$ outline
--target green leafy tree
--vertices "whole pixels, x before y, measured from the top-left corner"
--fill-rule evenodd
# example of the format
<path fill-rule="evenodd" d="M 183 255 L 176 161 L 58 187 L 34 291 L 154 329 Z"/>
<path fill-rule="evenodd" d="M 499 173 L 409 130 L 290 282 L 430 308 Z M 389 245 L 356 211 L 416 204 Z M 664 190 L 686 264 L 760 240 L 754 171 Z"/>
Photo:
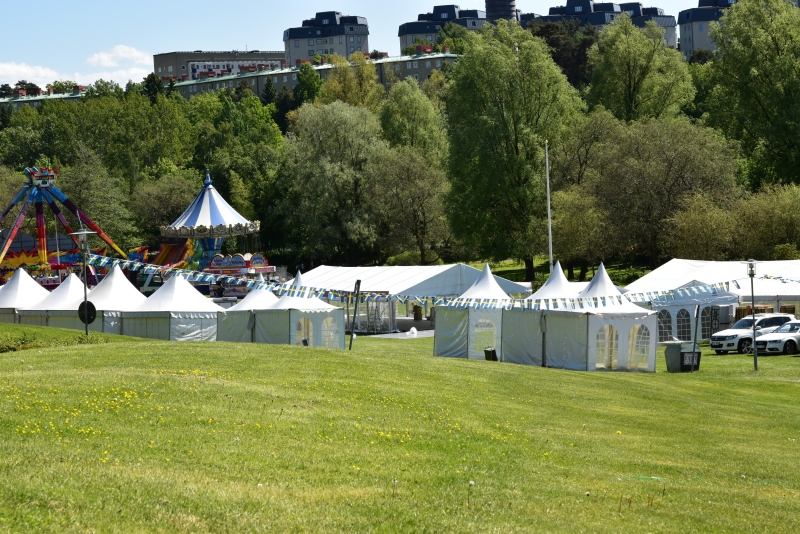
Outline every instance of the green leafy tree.
<path fill-rule="evenodd" d="M 27 95 L 37 94 L 41 92 L 41 88 L 37 85 L 35 83 L 29 82 L 25 80 L 19 80 L 14 87 L 16 89 L 21 89 L 26 91 Z"/>
<path fill-rule="evenodd" d="M 585 281 L 589 264 L 595 265 L 615 253 L 613 241 L 609 226 L 610 220 L 609 214 L 600 207 L 597 198 L 585 187 L 574 185 L 566 189 L 553 192 L 552 198 L 553 214 L 553 237 L 554 253 L 568 269 L 568 278 L 575 279 L 574 269 L 575 263 L 580 263 L 580 272 L 578 280 Z"/>
<path fill-rule="evenodd" d="M 53 82 L 46 85 L 46 89 L 52 89 L 54 94 L 65 94 L 72 93 L 74 87 L 78 85 L 76 82 L 69 80 L 57 80 Z"/>
<path fill-rule="evenodd" d="M 131 197 L 130 204 L 130 210 L 135 216 L 136 223 L 142 231 L 142 238 L 145 244 L 156 248 L 160 240 L 160 227 L 169 225 L 176 220 L 192 202 L 202 186 L 201 174 L 197 171 L 192 169 L 179 169 L 170 163 L 169 168 L 162 170 L 156 170 L 157 176 L 142 183 L 138 186 Z M 158 165 L 164 168 L 164 160 Z"/>
<path fill-rule="evenodd" d="M 0 105 L 0 131 L 1 131 L 9 126 L 11 122 L 11 118 L 13 113 L 13 108 L 9 105 Z"/>
<path fill-rule="evenodd" d="M 324 104 L 331 103 L 338 100 L 353 106 L 364 107 L 376 113 L 385 94 L 385 89 L 377 80 L 377 72 L 374 64 L 366 60 L 363 53 L 357 52 L 350 56 L 349 61 L 336 55 L 333 60 L 333 67 L 323 85 L 319 95 L 319 101 Z"/>
<path fill-rule="evenodd" d="M 285 133 L 288 132 L 289 126 L 289 114 L 297 108 L 292 91 L 285 85 L 278 94 L 275 103 L 275 112 L 274 119 L 281 131 Z"/>
<path fill-rule="evenodd" d="M 800 85 L 800 11 L 785 0 L 742 0 L 727 10 L 720 24 L 712 27 L 711 35 L 718 47 L 717 57 L 713 63 L 714 85 L 713 94 L 710 100 L 709 123 L 724 130 L 728 136 L 742 141 L 745 153 L 753 160 L 751 186 L 756 189 L 763 182 L 787 182 L 800 183 L 800 95 L 797 90 Z"/>
<path fill-rule="evenodd" d="M 593 25 L 582 25 L 578 19 L 570 19 L 559 22 L 533 22 L 528 26 L 533 35 L 544 39 L 550 49 L 554 61 L 562 70 L 571 84 L 578 89 L 589 85 L 591 79 L 588 52 L 597 42 L 599 38 L 599 33 Z"/>
<path fill-rule="evenodd" d="M 434 48 L 436 44 L 424 38 L 417 38 L 412 45 L 409 45 L 401 50 L 402 55 L 417 55 L 417 46 L 430 46 Z M 372 59 L 377 59 L 376 57 Z"/>
<path fill-rule="evenodd" d="M 565 133 L 565 127 L 583 107 L 578 94 L 554 62 L 544 42 L 514 23 L 500 21 L 468 41 L 466 53 L 449 71 L 450 82 L 447 99 L 450 138 L 449 171 L 451 187 L 446 208 L 454 236 L 479 251 L 481 256 L 497 260 L 511 257 L 524 260 L 527 280 L 533 280 L 534 256 L 547 248 L 543 223 L 546 212 L 545 189 L 545 140 L 558 145 Z"/>
<path fill-rule="evenodd" d="M 395 84 L 391 89 L 388 97 L 381 107 L 379 114 L 384 139 L 392 146 L 406 146 L 411 147 L 430 157 L 430 164 L 438 166 L 446 148 L 445 127 L 444 117 L 431 102 L 414 79 L 408 78 L 402 82 Z"/>
<path fill-rule="evenodd" d="M 272 77 L 267 76 L 265 80 L 264 87 L 260 96 L 261 101 L 265 106 L 275 103 L 277 96 L 277 92 L 274 85 L 272 81 Z"/>
<path fill-rule="evenodd" d="M 278 174 L 281 189 L 276 194 L 279 212 L 297 256 L 315 262 L 327 261 L 349 265 L 364 265 L 379 259 L 378 242 L 378 222 L 374 220 L 374 205 L 370 194 L 372 190 L 370 173 L 371 163 L 385 153 L 386 145 L 380 138 L 380 126 L 376 116 L 368 110 L 337 101 L 326 105 L 305 106 L 297 110 L 293 124 L 293 135 L 285 143 L 286 150 L 283 164 Z"/>
<path fill-rule="evenodd" d="M 323 83 L 318 73 L 310 63 L 303 63 L 300 68 L 297 74 L 297 84 L 293 90 L 294 104 L 297 108 L 306 103 L 313 103 L 317 96 Z"/>
<path fill-rule="evenodd" d="M 470 41 L 475 37 L 475 34 L 466 28 L 458 24 L 452 22 L 448 22 L 440 28 L 437 40 L 437 51 L 441 51 L 445 45 L 450 47 L 450 53 L 462 55 L 468 50 Z"/>
<path fill-rule="evenodd" d="M 125 94 L 124 89 L 116 82 L 99 79 L 88 87 L 86 92 L 82 97 L 84 100 L 92 98 L 107 97 L 114 97 L 121 100 Z"/>
<path fill-rule="evenodd" d="M 667 248 L 674 257 L 714 261 L 731 259 L 737 231 L 737 214 L 735 210 L 735 198 L 721 199 L 703 192 L 699 192 L 686 198 L 679 212 L 669 219 L 667 238 Z"/>
<path fill-rule="evenodd" d="M 162 81 L 155 73 L 151 73 L 144 79 L 142 93 L 150 99 L 151 104 L 155 104 L 159 95 L 164 96 L 165 94 L 165 89 Z"/>
<path fill-rule="evenodd" d="M 625 13 L 602 31 L 598 43 L 589 50 L 589 61 L 593 68 L 591 86 L 587 96 L 591 106 L 602 105 L 621 120 L 630 121 L 678 114 L 682 105 L 692 101 L 695 91 L 689 71 L 679 52 L 666 46 L 664 39 L 664 31 L 650 20 L 644 29 L 634 26 L 629 15 Z"/>
<path fill-rule="evenodd" d="M 0 85 L 0 98 L 8 98 L 12 96 L 13 94 L 13 88 L 8 84 L 4 84 Z"/>

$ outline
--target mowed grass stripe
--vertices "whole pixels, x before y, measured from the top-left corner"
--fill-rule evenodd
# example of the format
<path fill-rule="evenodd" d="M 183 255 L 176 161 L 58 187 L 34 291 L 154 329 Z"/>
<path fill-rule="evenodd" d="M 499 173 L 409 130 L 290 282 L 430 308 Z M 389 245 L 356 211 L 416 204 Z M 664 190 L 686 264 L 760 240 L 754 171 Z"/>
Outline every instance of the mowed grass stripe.
<path fill-rule="evenodd" d="M 800 485 L 794 471 L 800 457 L 800 411 L 797 404 L 800 358 L 762 357 L 760 373 L 752 372 L 752 357 L 704 355 L 700 374 L 668 375 L 660 361 L 658 374 L 582 373 L 508 365 L 432 358 L 432 339 L 400 340 L 357 338 L 353 353 L 298 347 L 226 344 L 182 344 L 112 339 L 91 345 L 66 345 L 0 354 L 0 528 L 7 530 L 180 531 L 588 531 L 796 531 Z M 27 330 L 55 342 L 76 333 L 36 328 Z M 16 336 L 14 326 L 1 326 L 0 336 Z"/>

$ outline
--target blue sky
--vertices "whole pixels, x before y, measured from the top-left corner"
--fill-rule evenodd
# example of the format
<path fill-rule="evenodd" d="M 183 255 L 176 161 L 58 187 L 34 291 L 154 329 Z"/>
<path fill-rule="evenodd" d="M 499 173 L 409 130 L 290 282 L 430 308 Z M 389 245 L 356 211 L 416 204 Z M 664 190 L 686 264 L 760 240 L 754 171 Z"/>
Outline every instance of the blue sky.
<path fill-rule="evenodd" d="M 282 33 L 287 28 L 300 25 L 303 19 L 313 17 L 315 12 L 329 10 L 367 17 L 370 25 L 370 48 L 399 55 L 398 27 L 401 23 L 416 20 L 417 14 L 431 11 L 433 6 L 447 3 L 440 0 L 412 0 L 401 2 L 388 2 L 384 0 L 308 0 L 301 2 L 281 2 L 274 0 L 240 0 L 231 3 L 208 0 L 138 0 L 131 2 L 84 0 L 73 2 L 50 0 L 23 1 L 15 0 L 0 0 L 0 12 L 4 21 L 0 35 L 0 83 L 13 83 L 22 78 L 43 85 L 55 79 L 71 79 L 81 83 L 90 83 L 99 78 L 111 79 L 124 84 L 128 79 L 141 80 L 152 69 L 152 54 L 180 50 L 231 50 L 236 49 L 283 50 Z M 546 13 L 549 7 L 566 3 L 560 0 L 517 0 L 517 7 L 525 12 Z M 642 4 L 659 6 L 677 18 L 678 11 L 698 5 L 696 0 L 657 0 Z M 463 8 L 484 9 L 484 0 L 462 0 L 455 2 Z"/>

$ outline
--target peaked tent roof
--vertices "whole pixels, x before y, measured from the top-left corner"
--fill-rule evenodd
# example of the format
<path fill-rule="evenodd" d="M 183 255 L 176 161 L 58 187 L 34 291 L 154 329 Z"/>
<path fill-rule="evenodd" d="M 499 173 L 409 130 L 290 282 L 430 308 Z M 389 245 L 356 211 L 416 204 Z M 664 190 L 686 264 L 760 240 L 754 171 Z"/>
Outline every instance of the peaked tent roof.
<path fill-rule="evenodd" d="M 146 297 L 132 285 L 118 265 L 115 265 L 110 272 L 89 294 L 89 300 L 93 303 L 97 310 L 122 311 L 132 311 L 140 306 L 146 301 Z"/>
<path fill-rule="evenodd" d="M 201 294 L 183 277 L 175 274 L 139 306 L 131 311 L 138 312 L 219 312 L 224 310 L 212 301 Z"/>
<path fill-rule="evenodd" d="M 601 263 L 594 277 L 590 283 L 579 295 L 580 297 L 585 298 L 613 296 L 621 295 L 621 293 L 613 283 L 608 275 L 603 263 Z"/>
<path fill-rule="evenodd" d="M 225 310 L 227 312 L 257 310 L 266 309 L 277 303 L 279 299 L 275 296 L 271 290 L 265 289 L 253 289 L 239 302 L 235 305 Z"/>
<path fill-rule="evenodd" d="M 573 298 L 578 296 L 580 292 L 588 287 L 587 283 L 570 283 L 564 274 L 559 261 L 557 261 L 550 276 L 540 289 L 525 300 L 547 299 L 556 298 Z"/>
<path fill-rule="evenodd" d="M 21 308 L 24 310 L 29 311 L 58 310 L 63 311 L 77 310 L 84 297 L 84 289 L 83 282 L 74 274 L 70 274 L 61 284 L 42 300 L 33 305 Z"/>
<path fill-rule="evenodd" d="M 30 277 L 25 269 L 19 268 L 14 275 L 4 286 L 0 287 L 0 308 L 21 308 L 34 305 L 50 295 L 50 293 Z"/>
<path fill-rule="evenodd" d="M 418 266 L 343 267 L 329 266 L 322 265 L 306 273 L 303 278 L 306 286 L 315 288 L 342 291 L 353 291 L 356 280 L 361 280 L 361 291 L 365 292 L 404 296 L 459 296 L 466 292 L 479 278 L 481 270 L 462 264 L 452 265 Z M 522 293 L 531 289 L 493 274 L 494 279 L 505 293 Z"/>
<path fill-rule="evenodd" d="M 334 310 L 338 308 L 328 304 L 316 297 L 307 298 L 298 296 L 291 296 L 287 293 L 267 309 L 274 310 L 291 310 L 291 309 L 308 312 L 320 312 Z M 288 287 L 301 287 L 305 285 L 299 270 L 294 280 Z"/>
<path fill-rule="evenodd" d="M 496 299 L 509 299 L 510 297 L 502 290 L 492 274 L 489 266 L 487 262 L 477 281 L 460 297 L 463 298 Z"/>
<path fill-rule="evenodd" d="M 220 225 L 231 226 L 238 224 L 246 226 L 250 223 L 231 207 L 222 197 L 212 185 L 210 176 L 207 171 L 204 187 L 192 203 L 186 210 L 170 227 L 175 228 L 204 226 L 210 228 L 215 228 Z"/>

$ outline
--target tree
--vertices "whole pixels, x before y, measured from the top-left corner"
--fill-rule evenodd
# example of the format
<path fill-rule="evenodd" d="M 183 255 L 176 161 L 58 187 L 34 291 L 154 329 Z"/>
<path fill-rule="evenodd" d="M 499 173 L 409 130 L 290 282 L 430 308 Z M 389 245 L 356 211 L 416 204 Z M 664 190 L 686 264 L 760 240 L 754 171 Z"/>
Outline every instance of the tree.
<path fill-rule="evenodd" d="M 691 102 L 695 92 L 687 66 L 678 51 L 667 47 L 664 38 L 664 31 L 650 20 L 643 30 L 634 26 L 629 15 L 625 12 L 600 33 L 599 42 L 589 50 L 589 61 L 593 68 L 591 85 L 588 95 L 588 103 L 593 106 L 602 105 L 621 120 L 629 121 L 675 115 L 685 103 Z"/>
<path fill-rule="evenodd" d="M 787 182 L 800 183 L 800 95 L 796 89 L 800 84 L 800 72 L 797 68 L 800 57 L 800 10 L 784 0 L 742 0 L 727 10 L 720 24 L 713 27 L 711 35 L 719 48 L 712 68 L 715 82 L 710 104 L 709 123 L 724 130 L 728 136 L 742 141 L 744 151 L 753 161 L 751 185 L 755 190 L 762 182 Z"/>
<path fill-rule="evenodd" d="M 670 219 L 683 208 L 688 199 L 699 193 L 705 193 L 711 200 L 722 202 L 736 196 L 737 151 L 734 143 L 727 141 L 716 130 L 693 124 L 686 118 L 663 118 L 642 122 L 632 123 L 606 142 L 601 160 L 590 186 L 601 208 L 610 215 L 611 227 L 620 244 L 620 251 L 647 255 L 651 268 L 657 267 L 662 254 L 669 250 L 666 241 L 672 227 Z"/>
<path fill-rule="evenodd" d="M 438 251 L 449 236 L 444 210 L 444 196 L 447 190 L 447 182 L 445 174 L 419 151 L 407 146 L 387 151 L 380 159 L 374 159 L 370 174 L 373 178 L 371 184 L 373 191 L 372 209 L 376 211 L 372 218 L 381 223 L 381 244 L 385 255 L 395 255 L 413 249 L 419 256 L 419 264 L 428 265 L 439 261 Z"/>
<path fill-rule="evenodd" d="M 765 186 L 760 192 L 743 195 L 736 199 L 732 206 L 732 213 L 736 213 L 736 220 L 731 232 L 733 239 L 733 255 L 735 259 L 756 258 L 762 260 L 780 259 L 776 254 L 784 257 L 791 251 L 787 248 L 800 246 L 800 216 L 795 207 L 800 200 L 800 187 L 792 184 L 783 186 L 775 185 Z"/>
<path fill-rule="evenodd" d="M 125 95 L 123 88 L 115 82 L 99 79 L 88 87 L 82 98 L 85 100 L 91 98 L 110 97 L 114 97 L 121 100 Z"/>
<path fill-rule="evenodd" d="M 433 105 L 414 79 L 408 78 L 402 82 L 395 84 L 391 89 L 388 97 L 381 107 L 379 114 L 384 139 L 392 146 L 406 146 L 414 148 L 428 156 L 430 164 L 437 166 L 443 156 L 446 145 L 446 140 L 444 136 L 444 119 L 442 115 Z"/>
<path fill-rule="evenodd" d="M 434 106 L 441 111 L 444 111 L 447 89 L 447 79 L 442 70 L 434 70 L 428 78 L 424 80 L 421 86 L 422 90 L 426 95 Z"/>
<path fill-rule="evenodd" d="M 562 70 L 571 84 L 578 89 L 587 86 L 591 80 L 591 71 L 589 67 L 588 51 L 598 42 L 599 33 L 593 25 L 582 25 L 578 19 L 569 19 L 558 22 L 531 22 L 529 28 L 534 36 L 544 39 L 550 49 L 554 61 Z"/>
<path fill-rule="evenodd" d="M 714 261 L 726 260 L 730 258 L 735 241 L 737 224 L 736 199 L 731 199 L 727 202 L 703 192 L 698 192 L 685 199 L 683 206 L 669 221 L 667 238 L 669 251 L 675 257 Z"/>
<path fill-rule="evenodd" d="M 421 46 L 423 47 L 430 46 L 435 50 L 435 44 L 424 38 L 417 37 L 413 44 L 406 47 L 401 50 L 402 55 L 417 55 L 417 47 Z"/>
<path fill-rule="evenodd" d="M 450 83 L 447 97 L 450 140 L 449 163 L 451 188 L 447 201 L 448 216 L 454 236 L 479 251 L 483 257 L 499 260 L 511 257 L 524 260 L 527 280 L 533 280 L 534 256 L 547 248 L 543 223 L 546 211 L 544 146 L 546 140 L 557 146 L 565 133 L 565 126 L 582 107 L 578 94 L 554 62 L 544 42 L 514 23 L 500 21 L 468 41 L 465 55 L 449 70 Z"/>
<path fill-rule="evenodd" d="M 11 122 L 11 118 L 13 113 L 12 107 L 9 105 L 0 105 L 0 131 L 1 131 L 9 126 Z"/>
<path fill-rule="evenodd" d="M 13 88 L 8 84 L 4 84 L 0 85 L 0 98 L 8 98 L 12 96 L 13 96 Z"/>
<path fill-rule="evenodd" d="M 689 59 L 689 64 L 698 64 L 703 65 L 709 62 L 714 58 L 714 54 L 711 50 L 702 48 L 694 49 Z"/>
<path fill-rule="evenodd" d="M 172 165 L 173 168 L 139 185 L 131 197 L 130 207 L 140 228 L 143 232 L 143 239 L 148 245 L 156 247 L 160 240 L 160 227 L 169 225 L 179 217 L 193 201 L 202 186 L 201 176 L 197 171 L 189 169 L 180 170 Z"/>
<path fill-rule="evenodd" d="M 357 52 L 350 56 L 349 62 L 339 56 L 335 56 L 332 62 L 333 66 L 327 79 L 322 86 L 319 96 L 320 102 L 324 104 L 331 103 L 338 100 L 353 106 L 364 107 L 376 113 L 386 92 L 383 87 L 377 80 L 377 72 L 373 63 L 366 61 L 363 53 Z"/>
<path fill-rule="evenodd" d="M 437 51 L 441 51 L 445 45 L 450 47 L 450 53 L 455 54 L 462 55 L 467 51 L 469 43 L 474 38 L 475 34 L 463 26 L 452 22 L 447 22 L 444 26 L 440 27 L 436 45 L 437 45 Z"/>
<path fill-rule="evenodd" d="M 35 83 L 29 82 L 25 80 L 19 80 L 14 87 L 16 89 L 20 89 L 25 90 L 27 95 L 32 95 L 41 93 L 41 88 L 37 85 Z"/>
<path fill-rule="evenodd" d="M 602 158 L 605 144 L 608 140 L 619 136 L 624 126 L 611 113 L 601 107 L 588 114 L 579 114 L 575 115 L 562 142 L 552 148 L 551 153 L 551 180 L 554 189 L 563 189 L 573 185 L 581 185 L 596 172 L 598 161 Z"/>
<path fill-rule="evenodd" d="M 293 91 L 294 103 L 295 107 L 301 107 L 305 102 L 313 103 L 317 96 L 323 83 L 318 73 L 310 63 L 303 63 L 300 68 L 297 74 L 297 78 L 298 82 Z"/>
<path fill-rule="evenodd" d="M 274 119 L 282 132 L 284 133 L 288 132 L 289 125 L 288 114 L 296 108 L 293 93 L 287 86 L 284 86 L 278 94 L 275 103 L 275 112 Z"/>
<path fill-rule="evenodd" d="M 72 93 L 74 87 L 78 85 L 76 82 L 69 80 L 63 80 L 59 81 L 57 80 L 53 82 L 46 85 L 46 89 L 52 89 L 54 94 L 65 94 Z"/>
<path fill-rule="evenodd" d="M 600 207 L 596 197 L 585 187 L 574 185 L 566 189 L 553 192 L 552 198 L 553 212 L 553 237 L 554 253 L 567 268 L 569 279 L 574 279 L 574 263 L 579 261 L 581 269 L 578 279 L 583 282 L 586 278 L 589 263 L 595 264 L 614 254 L 614 242 L 609 222 L 609 215 Z"/>
<path fill-rule="evenodd" d="M 271 77 L 267 76 L 264 83 L 264 87 L 260 96 L 261 101 L 264 106 L 269 105 L 275 103 L 277 96 L 277 92 L 273 83 Z"/>
<path fill-rule="evenodd" d="M 297 256 L 311 262 L 329 261 L 347 265 L 363 265 L 379 259 L 377 247 L 379 237 L 373 213 L 377 207 L 370 197 L 371 190 L 370 163 L 387 149 L 379 137 L 380 127 L 376 116 L 368 110 L 337 101 L 326 105 L 304 106 L 296 111 L 293 123 L 293 135 L 285 143 L 285 157 L 277 178 L 282 188 L 275 194 L 277 207 Z"/>
<path fill-rule="evenodd" d="M 165 94 L 165 89 L 162 80 L 154 73 L 150 73 L 144 80 L 142 91 L 142 94 L 146 95 L 150 100 L 151 104 L 155 104 L 159 95 L 164 96 Z"/>

